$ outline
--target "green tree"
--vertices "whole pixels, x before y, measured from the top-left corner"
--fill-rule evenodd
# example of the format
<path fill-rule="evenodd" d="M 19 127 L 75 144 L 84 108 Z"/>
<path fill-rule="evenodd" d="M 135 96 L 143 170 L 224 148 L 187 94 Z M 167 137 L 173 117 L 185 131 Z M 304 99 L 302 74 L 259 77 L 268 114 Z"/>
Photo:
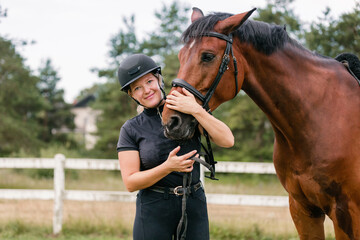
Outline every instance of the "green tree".
<path fill-rule="evenodd" d="M 138 41 L 135 31 L 136 31 L 135 24 L 135 17 L 136 16 L 132 15 L 128 18 L 124 17 L 123 20 L 124 25 L 125 23 L 125 32 L 124 30 L 120 30 L 120 32 L 113 37 L 110 41 L 111 45 L 111 50 L 110 48 L 109 54 L 112 65 L 112 67 L 117 67 L 123 58 L 130 54 L 136 53 L 140 53 L 141 51 L 141 47 L 139 42 Z"/>
<path fill-rule="evenodd" d="M 10 41 L 0 37 L 0 155 L 4 156 L 22 149 L 26 151 L 36 152 L 41 145 L 41 141 L 38 140 L 40 128 L 37 121 L 40 111 L 44 106 L 44 102 L 36 85 L 39 81 L 38 77 L 32 75 L 30 71 L 24 64 L 24 60 L 16 51 L 15 45 Z"/>
<path fill-rule="evenodd" d="M 71 112 L 71 105 L 66 103 L 64 100 L 64 90 L 57 87 L 59 81 L 61 80 L 57 72 L 52 65 L 51 61 L 52 60 L 48 59 L 43 62 L 39 70 L 39 77 L 40 81 L 38 82 L 37 86 L 45 102 L 45 107 L 43 108 L 39 117 L 39 121 L 42 127 L 42 131 L 40 136 L 41 140 L 48 143 L 57 141 L 62 143 L 66 143 L 68 141 L 67 136 L 64 132 L 74 129 L 74 116 Z"/>
<path fill-rule="evenodd" d="M 299 18 L 295 15 L 293 10 L 290 6 L 295 0 L 267 0 L 267 4 L 264 8 L 260 8 L 257 10 L 258 16 L 253 18 L 256 20 L 263 21 L 269 23 L 280 25 L 285 25 L 287 30 L 291 35 L 292 37 L 299 38 L 300 33 L 301 29 L 301 22 Z"/>
<path fill-rule="evenodd" d="M 159 23 L 158 27 L 153 31 L 149 34 L 149 38 L 141 43 L 141 49 L 143 53 L 151 56 L 158 55 L 163 57 L 171 54 L 176 53 L 180 50 L 181 45 L 180 38 L 183 32 L 187 26 L 189 22 L 188 12 L 190 8 L 183 6 L 178 2 L 174 1 L 170 6 L 164 5 L 160 11 L 155 11 L 155 16 Z"/>
<path fill-rule="evenodd" d="M 170 6 L 164 5 L 160 11 L 155 11 L 155 16 L 159 23 L 157 28 L 149 34 L 149 38 L 142 42 L 140 50 L 145 54 L 152 56 L 156 55 L 156 56 L 160 57 L 160 62 L 162 66 L 162 75 L 164 76 L 166 88 L 171 87 L 171 82 L 176 76 L 180 66 L 177 55 L 182 45 L 180 39 L 183 32 L 187 27 L 190 22 L 189 17 L 189 10 L 190 8 L 185 5 L 180 4 L 178 1 L 174 1 Z"/>
<path fill-rule="evenodd" d="M 353 53 L 359 56 L 360 54 L 360 1 L 358 1 L 353 11 L 349 13 L 342 14 L 338 19 L 334 19 L 331 15 L 331 9 L 327 7 L 322 16 L 317 21 L 312 23 L 309 30 L 304 32 L 304 36 L 306 40 L 306 44 L 308 48 L 326 56 L 334 57 L 343 52 L 348 52 Z"/>

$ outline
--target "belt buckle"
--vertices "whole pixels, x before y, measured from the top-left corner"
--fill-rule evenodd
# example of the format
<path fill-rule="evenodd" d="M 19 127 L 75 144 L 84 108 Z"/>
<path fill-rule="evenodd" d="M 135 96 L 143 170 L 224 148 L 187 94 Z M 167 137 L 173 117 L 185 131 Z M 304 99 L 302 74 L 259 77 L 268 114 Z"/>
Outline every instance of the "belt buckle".
<path fill-rule="evenodd" d="M 175 187 L 173 191 L 176 196 L 180 196 L 184 195 L 184 192 L 180 193 L 178 192 L 180 188 L 181 190 L 182 186 L 178 186 L 176 187 Z"/>

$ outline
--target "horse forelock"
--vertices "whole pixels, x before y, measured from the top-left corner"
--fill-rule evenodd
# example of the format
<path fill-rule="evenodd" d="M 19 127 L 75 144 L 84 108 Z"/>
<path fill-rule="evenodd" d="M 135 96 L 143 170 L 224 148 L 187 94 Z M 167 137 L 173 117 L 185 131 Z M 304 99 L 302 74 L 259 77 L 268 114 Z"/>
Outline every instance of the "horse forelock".
<path fill-rule="evenodd" d="M 300 46 L 297 42 L 289 37 L 284 26 L 281 26 L 253 20 L 248 20 L 238 28 L 233 34 L 234 38 L 238 38 L 242 42 L 249 43 L 253 45 L 256 50 L 268 55 L 280 49 L 288 42 L 292 43 L 295 46 Z M 199 19 L 191 24 L 184 32 L 182 35 L 182 40 L 186 45 L 189 41 L 194 38 L 201 38 L 205 34 L 211 31 L 213 31 L 214 27 L 218 21 L 223 20 L 233 15 L 228 13 L 212 13 Z"/>
<path fill-rule="evenodd" d="M 213 30 L 216 23 L 229 17 L 233 15 L 232 14 L 224 13 L 212 13 L 200 19 L 199 19 L 191 24 L 183 33 L 181 38 L 184 43 L 188 43 L 191 39 L 198 38 L 198 39 L 202 37 L 205 34 Z"/>

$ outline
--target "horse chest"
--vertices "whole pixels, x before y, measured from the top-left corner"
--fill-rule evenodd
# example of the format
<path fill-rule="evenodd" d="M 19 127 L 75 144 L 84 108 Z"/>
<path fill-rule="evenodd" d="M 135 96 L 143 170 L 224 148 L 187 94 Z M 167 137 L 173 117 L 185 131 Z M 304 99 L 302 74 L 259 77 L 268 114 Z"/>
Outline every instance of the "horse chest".
<path fill-rule="evenodd" d="M 325 175 L 318 175 L 312 165 L 308 163 L 304 159 L 296 158 L 294 155 L 293 157 L 281 158 L 274 158 L 274 163 L 276 170 L 278 176 L 280 181 L 288 193 L 295 199 L 300 202 L 304 205 L 309 206 L 315 206 L 324 209 L 329 205 L 330 205 L 331 197 L 326 193 L 325 189 L 331 185 L 331 181 L 330 176 L 327 176 L 325 171 Z M 291 156 L 291 154 L 286 154 L 287 156 Z"/>

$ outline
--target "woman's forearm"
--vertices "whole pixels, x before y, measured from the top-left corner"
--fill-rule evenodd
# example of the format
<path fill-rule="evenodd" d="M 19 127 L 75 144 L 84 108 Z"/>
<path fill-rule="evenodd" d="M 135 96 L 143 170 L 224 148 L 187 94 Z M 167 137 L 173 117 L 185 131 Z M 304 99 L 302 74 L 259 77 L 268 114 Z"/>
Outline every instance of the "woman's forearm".
<path fill-rule="evenodd" d="M 153 185 L 172 172 L 167 168 L 166 169 L 165 164 L 162 164 L 158 166 L 148 170 L 142 171 L 138 171 L 131 174 L 126 178 L 125 186 L 129 192 L 134 192 L 134 191 L 143 189 L 149 187 Z"/>
<path fill-rule="evenodd" d="M 208 113 L 203 108 L 201 109 L 192 115 L 197 119 L 197 120 L 202 127 L 207 131 L 213 142 L 217 145 L 221 147 L 232 147 L 234 144 L 234 137 L 230 129 L 226 124 L 212 116 L 212 115 Z"/>
<path fill-rule="evenodd" d="M 140 162 L 139 153 L 136 151 L 131 151 L 119 152 L 118 156 L 119 158 L 120 167 L 122 174 L 122 178 L 127 189 L 127 190 L 131 192 L 149 187 L 153 185 L 163 178 L 169 174 L 174 171 L 181 172 L 191 172 L 193 169 L 193 165 L 194 161 L 189 159 L 192 156 L 198 151 L 194 150 L 183 155 L 177 156 L 177 154 L 181 147 L 178 146 L 170 152 L 166 161 L 159 165 L 153 168 L 144 171 L 140 171 Z"/>

